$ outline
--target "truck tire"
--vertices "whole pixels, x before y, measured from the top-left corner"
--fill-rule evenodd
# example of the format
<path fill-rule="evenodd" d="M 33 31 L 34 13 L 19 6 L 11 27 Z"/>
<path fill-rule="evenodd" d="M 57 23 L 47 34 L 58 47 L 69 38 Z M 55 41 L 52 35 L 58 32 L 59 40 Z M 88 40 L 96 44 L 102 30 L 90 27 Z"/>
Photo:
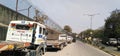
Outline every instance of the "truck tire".
<path fill-rule="evenodd" d="M 25 55 L 22 56 L 36 56 L 36 51 L 35 50 L 31 50 L 27 52 L 26 51 Z"/>
<path fill-rule="evenodd" d="M 120 49 L 117 45 L 117 51 L 120 51 Z"/>
<path fill-rule="evenodd" d="M 43 54 L 43 50 L 39 47 L 37 47 L 36 52 L 36 56 L 42 56 Z"/>
<path fill-rule="evenodd" d="M 30 56 L 30 52 L 28 52 L 24 55 L 26 56 Z"/>
<path fill-rule="evenodd" d="M 69 45 L 67 44 L 69 43 L 65 42 L 65 46 Z"/>
<path fill-rule="evenodd" d="M 47 49 L 45 49 L 47 48 L 43 49 L 43 56 L 45 54 Z"/>
<path fill-rule="evenodd" d="M 39 50 L 41 51 L 36 51 L 36 56 L 42 56 L 43 54 L 43 50 Z"/>
<path fill-rule="evenodd" d="M 27 52 L 26 53 L 24 56 L 36 56 L 36 51 L 35 50 L 31 50 Z"/>

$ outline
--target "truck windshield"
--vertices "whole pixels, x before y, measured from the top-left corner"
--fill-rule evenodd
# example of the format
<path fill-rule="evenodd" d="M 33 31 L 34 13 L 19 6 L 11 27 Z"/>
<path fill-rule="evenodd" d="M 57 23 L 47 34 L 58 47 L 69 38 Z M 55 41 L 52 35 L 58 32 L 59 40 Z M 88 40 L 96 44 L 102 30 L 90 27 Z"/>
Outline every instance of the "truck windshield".
<path fill-rule="evenodd" d="M 29 30 L 31 28 L 27 25 L 21 25 L 17 24 L 16 27 L 16 29 L 27 30 Z"/>

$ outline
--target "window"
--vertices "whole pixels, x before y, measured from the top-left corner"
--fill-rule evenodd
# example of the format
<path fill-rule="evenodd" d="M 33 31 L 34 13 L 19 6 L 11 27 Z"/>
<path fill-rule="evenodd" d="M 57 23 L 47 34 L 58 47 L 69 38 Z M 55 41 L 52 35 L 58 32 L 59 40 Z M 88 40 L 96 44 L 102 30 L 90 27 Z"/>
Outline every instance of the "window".
<path fill-rule="evenodd" d="M 40 35 L 42 32 L 42 28 L 40 26 L 39 31 Z"/>
<path fill-rule="evenodd" d="M 16 29 L 27 30 L 29 30 L 31 28 L 27 25 L 18 25 L 17 23 L 16 28 Z"/>
<path fill-rule="evenodd" d="M 44 33 L 44 36 L 46 31 L 44 27 L 43 29 L 43 35 Z"/>

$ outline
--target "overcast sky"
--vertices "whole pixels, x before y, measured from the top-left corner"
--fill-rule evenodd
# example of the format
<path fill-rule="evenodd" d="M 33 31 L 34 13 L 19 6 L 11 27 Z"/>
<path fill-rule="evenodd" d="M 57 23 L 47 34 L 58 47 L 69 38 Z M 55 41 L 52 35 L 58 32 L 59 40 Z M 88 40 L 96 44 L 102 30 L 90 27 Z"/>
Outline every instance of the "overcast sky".
<path fill-rule="evenodd" d="M 94 16 L 92 22 L 93 20 L 92 28 L 95 29 L 96 29 L 104 25 L 105 22 L 103 21 L 108 17 L 109 17 L 111 11 L 115 10 L 116 8 L 118 9 L 120 8 L 119 4 L 120 6 L 120 0 L 113 0 L 115 1 L 111 0 L 31 0 L 32 3 L 41 10 L 45 12 L 48 16 L 56 22 L 62 27 L 65 25 L 67 25 L 71 26 L 71 27 L 73 30 L 73 32 L 77 32 L 78 33 L 89 28 L 90 28 L 90 16 L 84 15 L 86 14 L 90 14 L 88 15 L 94 14 L 98 14 L 99 12 L 99 15 L 96 15 Z"/>
<path fill-rule="evenodd" d="M 73 32 L 75 32 L 80 33 L 80 32 L 89 28 L 90 28 L 90 16 L 84 15 L 86 14 L 90 14 L 88 15 L 94 14 L 98 14 L 99 12 L 99 15 L 96 15 L 94 16 L 92 22 L 93 20 L 92 28 L 95 29 L 96 29 L 104 25 L 105 22 L 104 21 L 108 16 L 109 18 L 110 13 L 117 8 L 118 9 L 120 9 L 120 0 L 27 0 L 30 1 L 34 4 L 33 5 L 37 7 L 52 19 L 53 19 L 53 21 L 57 22 L 62 28 L 66 25 L 68 25 L 72 28 Z M 8 2 L 4 2 L 6 4 L 10 3 Z M 11 6 L 12 4 L 11 2 L 9 5 Z M 0 0 L 1 2 L 2 3 L 3 0 Z M 15 0 L 10 0 L 13 1 Z M 14 4 L 13 5 L 15 8 Z M 9 0 L 5 0 L 7 1 Z M 22 0 L 24 1 L 26 0 Z"/>

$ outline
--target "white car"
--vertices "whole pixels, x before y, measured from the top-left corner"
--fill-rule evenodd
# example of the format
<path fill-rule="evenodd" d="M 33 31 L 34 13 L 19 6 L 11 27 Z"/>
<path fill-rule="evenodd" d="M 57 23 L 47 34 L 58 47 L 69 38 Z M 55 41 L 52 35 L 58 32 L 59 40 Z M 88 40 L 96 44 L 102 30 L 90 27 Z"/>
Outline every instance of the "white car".
<path fill-rule="evenodd" d="M 109 38 L 109 40 L 108 44 L 112 46 L 118 45 L 117 44 L 117 39 L 115 38 Z"/>

